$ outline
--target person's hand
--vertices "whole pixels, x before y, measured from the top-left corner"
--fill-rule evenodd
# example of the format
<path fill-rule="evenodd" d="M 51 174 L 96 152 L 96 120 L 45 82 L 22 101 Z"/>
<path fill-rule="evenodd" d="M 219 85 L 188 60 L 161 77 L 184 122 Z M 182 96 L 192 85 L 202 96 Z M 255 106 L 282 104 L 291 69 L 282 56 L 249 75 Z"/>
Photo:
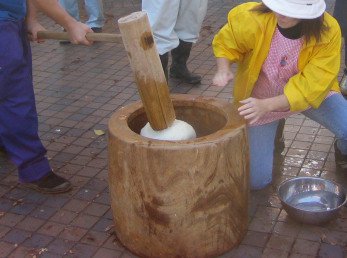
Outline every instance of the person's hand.
<path fill-rule="evenodd" d="M 212 82 L 214 86 L 223 87 L 227 85 L 229 81 L 231 81 L 234 77 L 233 73 L 228 69 L 224 69 L 226 70 L 221 70 L 217 71 L 217 72 L 213 78 Z"/>
<path fill-rule="evenodd" d="M 263 116 L 267 113 L 270 112 L 268 102 L 267 104 L 267 99 L 259 99 L 251 97 L 241 101 L 239 102 L 244 105 L 238 108 L 239 114 L 249 121 L 250 125 L 256 122 Z"/>
<path fill-rule="evenodd" d="M 38 41 L 36 42 L 40 43 L 44 42 L 44 39 L 39 39 L 37 36 L 37 32 L 45 30 L 45 29 L 40 23 L 35 20 L 28 20 L 27 23 L 28 37 L 30 41 Z"/>
<path fill-rule="evenodd" d="M 94 43 L 86 38 L 86 33 L 93 33 L 93 31 L 86 25 L 80 22 L 76 22 L 78 21 L 71 23 L 70 25 L 65 28 L 69 36 L 71 44 L 77 44 L 90 45 Z"/>

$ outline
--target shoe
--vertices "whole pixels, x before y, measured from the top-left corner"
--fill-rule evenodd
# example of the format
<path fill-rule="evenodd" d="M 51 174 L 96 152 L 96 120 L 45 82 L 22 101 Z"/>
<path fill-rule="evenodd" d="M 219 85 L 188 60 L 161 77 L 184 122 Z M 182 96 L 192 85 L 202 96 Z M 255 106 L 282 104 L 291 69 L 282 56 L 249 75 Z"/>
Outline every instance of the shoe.
<path fill-rule="evenodd" d="M 6 156 L 7 153 L 5 149 L 1 146 L 0 147 L 0 156 Z"/>
<path fill-rule="evenodd" d="M 51 171 L 49 174 L 40 179 L 36 181 L 31 182 L 22 184 L 24 187 L 32 189 L 42 193 L 54 194 L 67 192 L 72 189 L 72 186 L 70 182 L 64 178 L 61 177 L 57 175 Z"/>
<path fill-rule="evenodd" d="M 184 82 L 191 84 L 199 84 L 201 81 L 201 76 L 190 72 L 187 67 L 187 62 L 191 52 L 192 44 L 191 42 L 187 42 L 180 40 L 179 39 L 179 44 L 177 48 L 176 48 L 171 51 L 172 59 L 172 63 L 170 69 L 170 77 L 176 78 L 181 80 Z"/>
<path fill-rule="evenodd" d="M 98 27 L 93 27 L 90 29 L 92 29 L 94 33 L 101 33 L 102 32 L 102 28 Z"/>
<path fill-rule="evenodd" d="M 338 149 L 337 145 L 337 141 L 336 139 L 334 143 L 335 157 L 335 162 L 338 168 L 342 169 L 343 171 L 347 171 L 347 154 L 343 155 L 339 149 Z"/>

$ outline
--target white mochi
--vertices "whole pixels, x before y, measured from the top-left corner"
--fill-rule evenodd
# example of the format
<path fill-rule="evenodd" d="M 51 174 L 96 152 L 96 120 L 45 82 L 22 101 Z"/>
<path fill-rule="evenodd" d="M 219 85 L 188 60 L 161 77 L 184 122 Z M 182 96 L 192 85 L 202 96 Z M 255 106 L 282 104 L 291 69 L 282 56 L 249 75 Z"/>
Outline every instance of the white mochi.
<path fill-rule="evenodd" d="M 146 124 L 141 130 L 140 135 L 150 138 L 160 140 L 176 141 L 179 140 L 187 140 L 196 138 L 196 133 L 193 127 L 187 123 L 183 121 L 175 119 L 172 125 L 169 127 L 163 130 L 157 131 L 153 130 L 149 123 Z"/>

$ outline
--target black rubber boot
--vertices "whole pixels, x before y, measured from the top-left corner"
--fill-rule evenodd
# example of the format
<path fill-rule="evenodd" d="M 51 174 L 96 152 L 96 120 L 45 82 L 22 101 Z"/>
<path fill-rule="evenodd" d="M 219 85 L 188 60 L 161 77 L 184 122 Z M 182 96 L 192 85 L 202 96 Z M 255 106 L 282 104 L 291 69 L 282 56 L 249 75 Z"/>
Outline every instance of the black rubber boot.
<path fill-rule="evenodd" d="M 285 123 L 285 119 L 283 118 L 284 119 L 280 119 L 279 122 L 276 132 L 275 140 L 274 145 L 275 143 L 275 147 L 274 151 L 279 154 L 284 150 L 285 146 L 284 138 L 283 134 Z"/>
<path fill-rule="evenodd" d="M 185 82 L 191 84 L 197 84 L 201 82 L 201 76 L 192 73 L 188 70 L 187 66 L 187 62 L 191 51 L 192 45 L 192 43 L 180 40 L 180 42 L 177 48 L 176 48 L 171 51 L 172 59 L 172 63 L 170 69 L 170 76 L 174 78 L 180 79 Z"/>
<path fill-rule="evenodd" d="M 168 59 L 169 57 L 168 53 L 166 53 L 162 55 L 159 55 L 162 66 L 167 82 L 168 82 Z"/>

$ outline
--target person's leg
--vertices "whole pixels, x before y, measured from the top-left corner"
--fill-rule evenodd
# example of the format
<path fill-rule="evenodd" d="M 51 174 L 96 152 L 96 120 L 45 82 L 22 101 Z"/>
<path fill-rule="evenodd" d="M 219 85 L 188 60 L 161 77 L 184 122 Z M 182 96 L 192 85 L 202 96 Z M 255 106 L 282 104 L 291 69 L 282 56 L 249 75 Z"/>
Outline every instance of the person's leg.
<path fill-rule="evenodd" d="M 2 30 L 10 31 L 13 33 L 1 33 L 0 48 L 7 50 L 1 51 L 0 66 L 2 67 L 0 75 L 0 130 L 1 140 L 12 161 L 16 164 L 18 168 L 20 181 L 24 182 L 28 182 L 36 180 L 47 174 L 51 169 L 45 156 L 46 151 L 38 138 L 37 131 L 38 126 L 37 119 L 32 82 L 31 65 L 31 56 L 30 49 L 19 36 L 22 30 L 21 25 L 13 22 L 8 24 L 2 23 Z"/>
<path fill-rule="evenodd" d="M 78 4 L 78 0 L 59 0 L 59 4 L 69 13 L 69 15 L 76 19 L 78 21 L 80 21 L 80 17 Z M 66 45 L 72 43 L 68 40 L 60 40 L 59 43 L 63 45 Z M 65 27 L 64 29 L 63 27 L 63 31 L 66 31 Z"/>
<path fill-rule="evenodd" d="M 250 184 L 252 190 L 258 190 L 264 188 L 272 182 L 273 165 L 274 151 L 274 141 L 277 128 L 279 122 L 277 121 L 264 125 L 248 127 L 248 136 L 250 152 Z"/>
<path fill-rule="evenodd" d="M 175 48 L 179 45 L 179 40 L 177 35 L 174 30 L 179 9 L 179 0 L 142 0 L 142 10 L 147 12 L 150 24 L 153 32 L 156 45 L 160 58 L 164 73 L 168 80 L 168 58 L 169 60 L 168 52 Z"/>
<path fill-rule="evenodd" d="M 301 113 L 315 121 L 319 123 L 335 134 L 336 139 L 337 137 L 336 143 L 335 158 L 337 165 L 343 169 L 347 169 L 347 100 L 345 100 L 341 94 L 334 94 L 323 101 L 323 102 L 317 110 L 312 108 Z"/>
<path fill-rule="evenodd" d="M 105 18 L 104 13 L 103 4 L 102 0 L 85 0 L 85 7 L 89 17 L 86 23 L 94 32 L 102 32 L 102 29 L 105 23 Z"/>
<path fill-rule="evenodd" d="M 78 21 L 80 21 L 80 16 L 79 12 L 78 1 L 76 0 L 59 0 L 60 5 L 74 18 Z"/>
<path fill-rule="evenodd" d="M 159 55 L 167 53 L 178 46 L 179 42 L 178 36 L 174 31 L 174 26 L 175 26 L 179 9 L 179 4 L 180 0 L 142 0 L 142 10 L 147 12 L 150 23 L 154 36 Z"/>
<path fill-rule="evenodd" d="M 171 51 L 172 57 L 172 62 L 170 70 L 170 74 L 172 77 L 180 79 L 188 83 L 193 84 L 198 84 L 201 80 L 201 76 L 192 73 L 188 70 L 187 66 L 187 62 L 189 58 L 192 46 L 198 39 L 203 20 L 206 14 L 208 0 L 180 0 L 180 6 L 176 24 L 174 29 L 180 39 L 178 47 Z"/>
<path fill-rule="evenodd" d="M 0 66 L 2 69 L 0 71 L 0 139 L 5 148 L 7 153 L 18 169 L 19 181 L 39 191 L 56 193 L 69 190 L 72 186 L 69 182 L 53 173 L 46 157 L 45 158 L 46 151 L 41 142 L 38 135 L 38 122 L 32 80 L 31 52 L 29 43 L 27 39 L 27 32 L 24 27 L 20 22 L 0 22 Z"/>

